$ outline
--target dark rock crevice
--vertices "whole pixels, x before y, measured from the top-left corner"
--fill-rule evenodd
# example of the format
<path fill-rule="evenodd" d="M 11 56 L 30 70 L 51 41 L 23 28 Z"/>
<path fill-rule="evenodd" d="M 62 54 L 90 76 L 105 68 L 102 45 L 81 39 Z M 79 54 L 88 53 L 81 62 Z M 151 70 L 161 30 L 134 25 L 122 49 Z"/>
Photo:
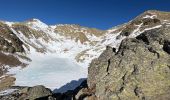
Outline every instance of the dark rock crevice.
<path fill-rule="evenodd" d="M 134 90 L 135 95 L 140 99 L 142 100 L 146 100 L 144 95 L 140 87 L 136 86 Z"/>
<path fill-rule="evenodd" d="M 148 50 L 153 53 L 156 54 L 158 59 L 160 58 L 160 54 L 155 50 L 151 47 L 148 47 Z"/>
<path fill-rule="evenodd" d="M 135 38 L 142 41 L 146 44 L 149 45 L 150 41 L 149 43 L 148 37 L 144 34 L 142 34 L 138 36 Z"/>
<path fill-rule="evenodd" d="M 108 70 L 109 72 L 109 67 L 111 62 L 109 58 L 107 68 L 106 72 L 109 74 L 109 73 Z"/>
<path fill-rule="evenodd" d="M 139 70 L 137 65 L 135 63 L 133 67 L 132 75 L 136 75 L 139 74 Z"/>
<path fill-rule="evenodd" d="M 170 42 L 169 41 L 165 41 L 163 45 L 163 50 L 169 54 L 170 54 Z"/>

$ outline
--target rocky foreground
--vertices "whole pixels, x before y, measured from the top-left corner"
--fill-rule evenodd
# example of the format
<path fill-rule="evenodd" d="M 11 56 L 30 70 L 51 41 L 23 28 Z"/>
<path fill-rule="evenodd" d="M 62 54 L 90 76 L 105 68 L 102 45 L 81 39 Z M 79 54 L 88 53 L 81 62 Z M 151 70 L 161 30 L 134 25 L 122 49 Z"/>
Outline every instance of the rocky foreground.
<path fill-rule="evenodd" d="M 87 82 L 86 79 L 83 83 L 74 90 L 71 90 L 64 93 L 54 93 L 49 89 L 41 85 L 36 86 L 32 87 L 11 87 L 11 89 L 17 89 L 12 92 L 8 94 L 1 96 L 0 95 L 0 100 L 74 100 L 79 99 L 79 97 L 78 95 L 76 99 L 76 95 L 78 92 L 79 91 L 84 87 L 87 87 Z"/>
<path fill-rule="evenodd" d="M 148 19 L 146 15 L 142 21 L 141 19 L 142 15 L 138 17 L 134 20 L 130 22 L 126 30 L 122 31 L 120 35 L 116 37 L 119 38 L 125 36 L 128 38 L 123 39 L 118 49 L 113 47 L 107 46 L 105 51 L 96 59 L 92 60 L 92 61 L 88 70 L 88 77 L 87 81 L 85 81 L 78 87 L 74 90 L 67 91 L 66 93 L 52 93 L 52 91 L 48 89 L 43 86 L 27 87 L 10 87 L 17 90 L 5 95 L 0 96 L 0 100 L 61 100 L 170 100 L 170 37 L 170 23 L 162 23 L 170 18 L 169 14 L 165 13 L 163 17 L 160 13 L 156 12 L 157 18 L 156 19 L 151 15 Z M 136 36 L 130 36 L 134 35 L 132 29 L 134 25 L 143 25 L 143 31 L 141 28 L 140 34 L 136 34 Z M 152 25 L 157 28 L 151 28 L 147 29 L 146 27 L 150 26 Z"/>
<path fill-rule="evenodd" d="M 112 48 L 108 47 L 100 56 L 98 59 L 94 59 L 91 64 L 89 68 L 88 83 L 89 89 L 93 89 L 92 94 L 97 100 L 170 100 L 170 37 L 170 27 L 164 26 L 158 29 L 154 30 L 147 31 L 143 33 L 135 38 L 131 38 L 123 40 L 117 52 Z"/>
<path fill-rule="evenodd" d="M 0 99 L 3 100 L 16 100 L 14 99 L 21 100 L 29 99 L 32 100 L 36 99 L 53 100 L 69 100 L 74 99 L 81 100 L 85 99 L 90 100 L 169 100 L 170 98 L 170 39 L 170 26 L 163 26 L 163 27 L 145 32 L 141 34 L 135 38 L 124 39 L 121 44 L 117 52 L 116 53 L 115 49 L 108 46 L 105 51 L 101 54 L 99 58 L 93 60 L 89 68 L 87 86 L 85 82 L 79 87 L 75 90 L 64 93 L 53 94 L 51 90 L 47 89 L 43 86 L 27 87 L 17 90 L 11 94 L 6 96 L 1 96 Z"/>
<path fill-rule="evenodd" d="M 88 70 L 88 87 L 81 89 L 77 95 L 82 99 L 83 98 L 89 100 L 170 100 L 170 37 L 170 27 L 166 25 L 165 26 L 155 29 L 144 32 L 135 38 L 128 38 L 123 40 L 117 52 L 116 52 L 114 48 L 108 47 L 106 49 L 100 56 L 99 58 L 93 60 Z"/>

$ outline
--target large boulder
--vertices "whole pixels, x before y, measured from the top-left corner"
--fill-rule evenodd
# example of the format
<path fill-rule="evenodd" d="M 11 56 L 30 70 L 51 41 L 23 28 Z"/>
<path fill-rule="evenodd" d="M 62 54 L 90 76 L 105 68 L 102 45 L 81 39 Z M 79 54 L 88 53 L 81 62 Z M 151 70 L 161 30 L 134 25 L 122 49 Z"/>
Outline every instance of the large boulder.
<path fill-rule="evenodd" d="M 45 86 L 39 85 L 37 86 L 31 87 L 28 91 L 28 96 L 29 100 L 34 100 L 35 99 L 47 97 L 51 95 L 52 95 L 52 91 L 50 89 L 43 87 Z"/>
<path fill-rule="evenodd" d="M 98 59 L 93 60 L 89 68 L 88 81 L 88 85 L 90 89 L 93 89 L 96 99 L 101 100 L 169 100 L 170 98 L 170 56 L 170 27 L 164 26 L 163 27 L 146 31 L 137 37 L 135 38 L 128 38 L 122 41 L 118 51 L 116 52 L 110 48 L 104 51 Z"/>

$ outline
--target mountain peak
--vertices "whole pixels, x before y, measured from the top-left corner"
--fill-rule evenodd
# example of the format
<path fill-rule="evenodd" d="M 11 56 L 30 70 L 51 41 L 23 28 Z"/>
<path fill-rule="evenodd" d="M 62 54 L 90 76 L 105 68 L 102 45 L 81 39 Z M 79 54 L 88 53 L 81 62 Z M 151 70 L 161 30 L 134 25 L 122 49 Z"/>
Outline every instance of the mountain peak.
<path fill-rule="evenodd" d="M 31 19 L 27 21 L 26 22 L 26 23 L 35 29 L 38 28 L 42 28 L 42 29 L 50 27 L 49 26 L 40 20 L 35 18 L 34 18 L 32 19 Z"/>
<path fill-rule="evenodd" d="M 31 18 L 33 19 L 29 19 L 25 22 L 42 22 L 42 21 L 36 18 Z"/>

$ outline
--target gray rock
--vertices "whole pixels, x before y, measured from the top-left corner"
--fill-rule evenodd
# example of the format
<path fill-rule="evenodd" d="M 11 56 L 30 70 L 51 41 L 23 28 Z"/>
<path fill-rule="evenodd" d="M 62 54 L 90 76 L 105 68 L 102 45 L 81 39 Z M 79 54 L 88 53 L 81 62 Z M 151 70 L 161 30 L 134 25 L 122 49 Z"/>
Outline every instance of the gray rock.
<path fill-rule="evenodd" d="M 170 59 L 169 50 L 170 38 L 169 40 L 170 34 L 170 27 L 160 27 L 162 28 L 150 30 L 143 33 L 136 38 L 127 39 L 123 40 L 119 48 L 118 52 L 114 52 L 109 49 L 105 50 L 98 59 L 93 60 L 89 68 L 88 83 L 89 88 L 94 90 L 94 93 L 98 100 L 166 100 L 170 99 L 170 95 L 168 95 L 170 92 Z"/>
<path fill-rule="evenodd" d="M 32 100 L 45 97 L 52 95 L 52 91 L 49 89 L 48 89 L 41 85 L 36 86 L 32 87 L 28 90 L 28 98 L 31 100 Z"/>

